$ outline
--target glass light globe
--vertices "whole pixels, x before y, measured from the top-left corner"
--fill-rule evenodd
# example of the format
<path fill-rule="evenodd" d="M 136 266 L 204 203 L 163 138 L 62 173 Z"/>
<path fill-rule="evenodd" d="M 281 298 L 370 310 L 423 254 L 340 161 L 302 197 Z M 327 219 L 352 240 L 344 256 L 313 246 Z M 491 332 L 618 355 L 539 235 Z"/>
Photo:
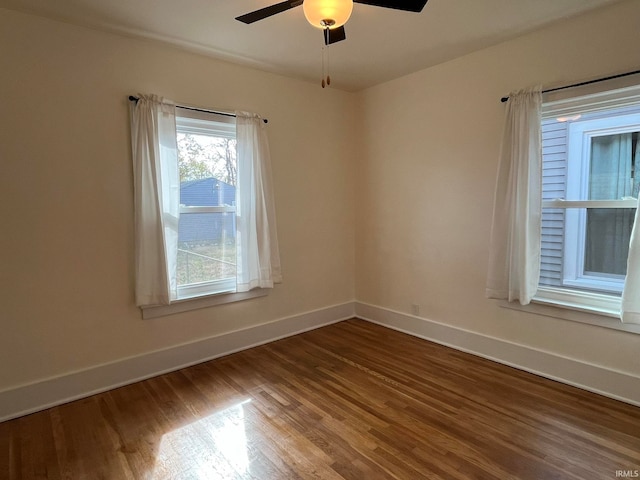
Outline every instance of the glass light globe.
<path fill-rule="evenodd" d="M 332 29 L 337 28 L 343 25 L 348 21 L 353 9 L 353 0 L 304 0 L 303 5 L 304 14 L 309 23 L 315 27 L 323 29 L 328 28 Z"/>

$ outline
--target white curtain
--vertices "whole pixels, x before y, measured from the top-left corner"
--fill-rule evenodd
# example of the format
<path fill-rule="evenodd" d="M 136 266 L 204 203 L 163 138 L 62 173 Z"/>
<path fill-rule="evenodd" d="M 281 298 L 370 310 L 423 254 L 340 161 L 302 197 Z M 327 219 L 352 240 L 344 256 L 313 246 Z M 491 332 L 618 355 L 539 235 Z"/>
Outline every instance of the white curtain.
<path fill-rule="evenodd" d="M 139 95 L 139 99 L 132 107 L 131 112 L 133 165 L 134 170 L 135 224 L 135 282 L 136 302 L 137 306 L 166 305 L 177 298 L 176 267 L 178 239 L 179 204 L 179 179 L 176 138 L 175 106 L 155 95 Z"/>
<path fill-rule="evenodd" d="M 510 93 L 506 111 L 505 124 L 496 184 L 486 294 L 488 298 L 506 299 L 510 301 L 518 300 L 523 306 L 530 302 L 538 287 L 540 267 L 541 240 L 541 186 L 542 166 L 541 143 L 541 111 L 542 99 L 540 87 Z"/>
<path fill-rule="evenodd" d="M 621 319 L 623 323 L 627 323 L 640 324 L 640 195 L 635 187 L 632 192 L 638 196 L 638 203 L 635 214 L 634 225 L 632 229 L 627 264 L 627 272 L 621 302 Z M 636 154 L 635 152 L 636 166 L 640 161 L 640 141 L 636 145 Z"/>
<path fill-rule="evenodd" d="M 275 210 L 271 182 L 271 172 L 269 148 L 263 121 L 256 115 L 245 112 L 236 112 L 236 120 L 238 187 L 236 194 L 237 208 L 237 292 L 245 292 L 257 287 L 264 288 L 272 288 L 274 284 L 282 281 L 276 226 Z"/>

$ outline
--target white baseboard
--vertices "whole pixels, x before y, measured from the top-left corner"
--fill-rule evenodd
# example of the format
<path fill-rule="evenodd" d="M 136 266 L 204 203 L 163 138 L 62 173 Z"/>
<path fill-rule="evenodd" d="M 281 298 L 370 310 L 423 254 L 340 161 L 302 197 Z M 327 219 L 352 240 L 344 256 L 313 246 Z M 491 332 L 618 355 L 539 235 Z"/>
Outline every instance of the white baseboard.
<path fill-rule="evenodd" d="M 640 406 L 640 377 L 596 365 L 590 364 L 474 332 L 403 313 L 364 303 L 356 302 L 355 307 L 356 317 L 421 338 L 522 370 L 634 405 Z"/>
<path fill-rule="evenodd" d="M 0 422 L 99 393 L 115 388 L 203 362 L 246 349 L 324 326 L 354 317 L 354 302 L 350 302 L 276 320 L 260 325 L 132 357 L 127 358 L 5 390 L 0 392 Z"/>
<path fill-rule="evenodd" d="M 579 361 L 426 319 L 360 302 L 349 302 L 272 321 L 268 323 L 112 362 L 0 391 L 0 422 L 14 418 L 139 381 L 283 338 L 355 317 L 421 338 L 583 389 L 635 405 L 640 406 L 640 377 Z"/>

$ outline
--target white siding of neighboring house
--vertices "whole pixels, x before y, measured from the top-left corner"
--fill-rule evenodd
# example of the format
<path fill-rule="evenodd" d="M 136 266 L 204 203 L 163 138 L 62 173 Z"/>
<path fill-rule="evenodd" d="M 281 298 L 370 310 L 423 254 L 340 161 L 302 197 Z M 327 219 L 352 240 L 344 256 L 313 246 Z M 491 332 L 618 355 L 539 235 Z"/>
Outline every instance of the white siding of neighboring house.
<path fill-rule="evenodd" d="M 567 165 L 567 148 L 568 126 L 566 122 L 559 122 L 554 119 L 544 119 L 542 123 L 543 177 L 543 200 L 549 200 L 565 198 Z M 542 218 L 542 242 L 541 263 L 540 284 L 552 286 L 562 286 L 563 249 L 564 209 L 543 209 Z"/>

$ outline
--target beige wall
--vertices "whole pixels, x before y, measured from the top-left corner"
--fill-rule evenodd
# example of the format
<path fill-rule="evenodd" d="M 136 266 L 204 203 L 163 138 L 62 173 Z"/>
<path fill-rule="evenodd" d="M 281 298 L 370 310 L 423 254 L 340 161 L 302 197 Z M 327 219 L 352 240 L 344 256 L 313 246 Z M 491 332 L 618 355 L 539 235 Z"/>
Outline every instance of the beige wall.
<path fill-rule="evenodd" d="M 536 84 L 553 85 L 638 68 L 640 2 L 631 0 L 356 94 L 351 94 L 237 66 L 152 43 L 63 24 L 0 9 L 0 268 L 0 391 L 23 384 L 353 300 L 410 313 L 412 304 L 419 305 L 422 317 L 579 360 L 640 375 L 640 336 L 504 309 L 483 298 L 494 183 L 504 107 L 498 99 L 511 90 Z M 226 109 L 242 108 L 268 116 L 284 283 L 265 298 L 144 321 L 133 303 L 133 242 L 132 181 L 126 96 L 138 92 L 159 94 L 183 103 Z"/>
<path fill-rule="evenodd" d="M 499 99 L 512 90 L 535 85 L 559 85 L 638 68 L 640 37 L 640 2 L 634 0 L 554 25 L 506 43 L 369 89 L 361 94 L 359 117 L 363 121 L 358 172 L 356 246 L 356 297 L 359 301 L 410 314 L 412 303 L 420 306 L 421 317 L 582 361 L 640 375 L 640 335 L 628 333 L 505 309 L 484 297 L 494 185 L 504 109 Z"/>
<path fill-rule="evenodd" d="M 0 390 L 103 363 L 354 300 L 353 107 L 354 95 L 233 65 L 153 43 L 108 34 L 0 9 L 0 217 L 2 221 L 0 240 Z M 159 94 L 179 102 L 207 107 L 255 111 L 268 118 L 284 283 L 276 287 L 269 297 L 145 321 L 133 302 L 133 242 L 132 177 L 127 96 L 138 92 Z M 322 149 L 331 144 L 330 155 Z"/>

